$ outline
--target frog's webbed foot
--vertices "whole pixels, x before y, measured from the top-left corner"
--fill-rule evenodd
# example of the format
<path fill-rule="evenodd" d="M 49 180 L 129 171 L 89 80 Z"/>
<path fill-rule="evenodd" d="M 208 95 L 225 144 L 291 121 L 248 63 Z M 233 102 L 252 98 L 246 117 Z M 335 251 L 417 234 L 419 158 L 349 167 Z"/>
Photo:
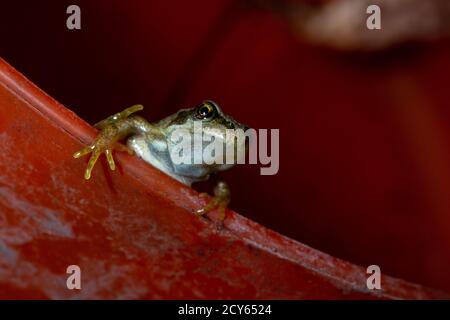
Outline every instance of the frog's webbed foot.
<path fill-rule="evenodd" d="M 126 146 L 116 142 L 129 134 L 131 128 L 129 123 L 125 120 L 132 114 L 143 109 L 143 105 L 135 105 L 129 108 L 128 108 L 121 112 L 111 116 L 100 122 L 95 125 L 96 128 L 100 129 L 100 132 L 92 144 L 73 154 L 73 158 L 79 158 L 90 153 L 91 154 L 84 176 L 86 180 L 90 179 L 92 170 L 99 157 L 103 153 L 105 153 L 108 164 L 111 170 L 115 170 L 116 167 L 112 152 L 113 149 L 121 151 L 125 151 L 133 155 L 133 151 Z"/>
<path fill-rule="evenodd" d="M 225 211 L 231 199 L 229 186 L 225 182 L 221 181 L 217 183 L 214 189 L 214 196 L 212 200 L 204 207 L 200 209 L 195 212 L 197 216 L 202 216 L 216 209 L 218 210 L 219 214 L 218 218 L 221 223 L 225 218 Z M 206 192 L 199 195 L 202 196 L 206 196 Z"/>

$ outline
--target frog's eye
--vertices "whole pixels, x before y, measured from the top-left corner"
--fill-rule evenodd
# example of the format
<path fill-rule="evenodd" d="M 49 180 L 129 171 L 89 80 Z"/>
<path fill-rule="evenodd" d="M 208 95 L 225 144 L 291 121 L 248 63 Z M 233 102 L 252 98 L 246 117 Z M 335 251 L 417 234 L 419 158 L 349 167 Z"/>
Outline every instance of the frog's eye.
<path fill-rule="evenodd" d="M 197 108 L 196 113 L 196 117 L 203 120 L 206 119 L 211 119 L 215 114 L 215 110 L 216 110 L 213 104 L 209 102 L 204 102 L 198 107 Z"/>

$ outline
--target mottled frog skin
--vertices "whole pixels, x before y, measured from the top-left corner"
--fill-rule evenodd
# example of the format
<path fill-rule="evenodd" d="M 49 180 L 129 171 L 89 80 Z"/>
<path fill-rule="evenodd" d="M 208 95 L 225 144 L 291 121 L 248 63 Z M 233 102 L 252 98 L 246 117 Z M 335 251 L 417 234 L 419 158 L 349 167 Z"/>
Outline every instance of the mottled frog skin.
<path fill-rule="evenodd" d="M 98 135 L 92 144 L 75 153 L 73 157 L 78 158 L 84 155 L 91 154 L 85 173 L 85 179 L 90 179 L 92 169 L 101 154 L 105 154 L 111 170 L 116 170 L 112 150 L 126 151 L 132 154 L 136 154 L 145 161 L 177 180 L 189 186 L 194 182 L 208 179 L 210 175 L 216 172 L 230 169 L 235 164 L 194 162 L 195 153 L 202 153 L 207 141 L 200 144 L 200 148 L 193 148 L 192 161 L 181 164 L 173 160 L 171 155 L 176 142 L 171 137 L 175 130 L 182 130 L 190 135 L 194 142 L 194 123 L 201 123 L 202 133 L 209 136 L 213 136 L 215 140 L 223 144 L 224 149 L 230 145 L 234 148 L 235 155 L 242 151 L 247 152 L 245 140 L 238 143 L 236 139 L 225 134 L 227 129 L 241 129 L 245 131 L 248 127 L 239 123 L 224 113 L 217 104 L 211 101 L 204 101 L 196 107 L 188 109 L 183 109 L 157 122 L 151 123 L 134 113 L 143 109 L 143 105 L 136 105 L 109 117 L 94 126 L 100 130 Z M 203 208 L 196 211 L 199 216 L 215 209 L 219 209 L 219 219 L 224 220 L 225 209 L 230 201 L 230 190 L 225 182 L 219 181 L 214 189 L 214 198 Z M 117 142 L 126 140 L 126 146 Z M 200 158 L 203 154 L 197 154 Z"/>

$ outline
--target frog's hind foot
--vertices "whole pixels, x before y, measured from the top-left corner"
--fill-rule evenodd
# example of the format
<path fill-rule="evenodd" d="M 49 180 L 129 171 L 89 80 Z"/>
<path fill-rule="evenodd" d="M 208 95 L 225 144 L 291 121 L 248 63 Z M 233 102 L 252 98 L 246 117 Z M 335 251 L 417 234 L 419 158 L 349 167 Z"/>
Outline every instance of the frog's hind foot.
<path fill-rule="evenodd" d="M 214 196 L 212 200 L 208 204 L 202 208 L 195 211 L 196 216 L 203 216 L 208 213 L 216 209 L 217 209 L 219 214 L 218 219 L 222 224 L 225 218 L 225 211 L 230 201 L 230 190 L 228 186 L 225 182 L 221 181 L 220 180 L 214 189 Z M 203 197 L 208 194 L 203 193 L 199 195 Z"/>

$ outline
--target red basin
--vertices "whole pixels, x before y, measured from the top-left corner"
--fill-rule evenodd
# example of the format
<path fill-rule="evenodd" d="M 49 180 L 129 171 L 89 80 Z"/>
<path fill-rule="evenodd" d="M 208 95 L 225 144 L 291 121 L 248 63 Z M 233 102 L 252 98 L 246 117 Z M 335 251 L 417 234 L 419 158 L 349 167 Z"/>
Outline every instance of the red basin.
<path fill-rule="evenodd" d="M 87 124 L 40 91 L 2 61 L 0 93 L 0 136 L 2 140 L 0 195 L 1 230 L 0 297 L 171 298 L 409 298 L 444 297 L 439 293 L 384 276 L 382 293 L 367 292 L 365 267 L 376 263 L 384 273 L 450 293 L 450 212 L 449 95 L 449 43 L 440 43 L 427 47 L 413 47 L 381 55 L 347 57 L 306 45 L 294 36 L 284 22 L 267 12 L 261 12 L 232 1 L 165 1 L 97 2 L 79 1 L 82 12 L 82 30 L 70 31 L 65 28 L 65 5 L 43 1 L 20 8 L 20 4 L 7 3 L 0 17 L 2 45 L 0 55 L 56 99 L 91 124 L 134 103 L 143 103 L 145 117 L 155 120 L 207 98 L 215 100 L 234 118 L 255 128 L 280 128 L 280 172 L 274 176 L 260 176 L 258 166 L 243 166 L 224 174 L 232 189 L 231 209 L 290 238 L 286 238 L 230 211 L 225 230 L 218 232 L 210 222 L 194 218 L 190 212 L 202 204 L 195 193 L 136 159 L 122 154 L 117 158 L 122 170 L 110 174 L 104 164 L 95 168 L 91 182 L 81 180 L 85 162 L 72 159 L 71 154 L 92 139 L 95 133 Z M 65 266 L 78 263 L 82 268 L 84 289 L 77 293 L 65 289 Z M 328 256 L 296 241 L 360 265 L 364 268 Z"/>

